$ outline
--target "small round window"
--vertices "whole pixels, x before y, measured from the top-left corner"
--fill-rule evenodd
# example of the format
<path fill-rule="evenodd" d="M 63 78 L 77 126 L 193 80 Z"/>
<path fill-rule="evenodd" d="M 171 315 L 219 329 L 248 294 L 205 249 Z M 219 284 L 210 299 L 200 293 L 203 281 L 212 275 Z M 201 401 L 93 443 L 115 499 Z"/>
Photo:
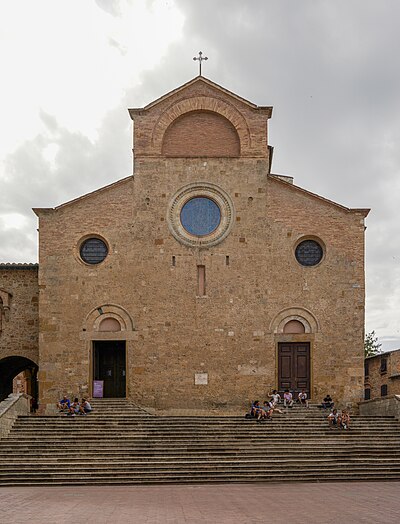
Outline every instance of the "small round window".
<path fill-rule="evenodd" d="M 206 197 L 194 197 L 183 205 L 180 216 L 181 224 L 188 233 L 195 236 L 205 236 L 210 234 L 218 228 L 221 220 L 221 212 L 219 207 L 214 200 Z"/>
<path fill-rule="evenodd" d="M 98 238 L 89 238 L 83 242 L 80 248 L 80 255 L 82 260 L 88 264 L 92 264 L 92 265 L 101 263 L 107 256 L 108 252 L 108 248 L 104 241 Z"/>
<path fill-rule="evenodd" d="M 318 265 L 321 261 L 323 257 L 323 248 L 319 243 L 314 240 L 304 240 L 296 247 L 295 254 L 297 260 L 301 265 L 306 266 L 313 266 Z"/>

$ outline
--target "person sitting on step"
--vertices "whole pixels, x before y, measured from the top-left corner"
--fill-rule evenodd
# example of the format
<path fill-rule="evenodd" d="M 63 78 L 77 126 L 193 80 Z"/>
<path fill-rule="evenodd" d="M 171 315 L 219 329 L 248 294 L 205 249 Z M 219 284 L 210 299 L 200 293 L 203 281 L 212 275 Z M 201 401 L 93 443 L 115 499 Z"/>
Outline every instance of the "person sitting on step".
<path fill-rule="evenodd" d="M 332 429 L 338 426 L 338 422 L 339 416 L 337 410 L 338 409 L 333 409 L 330 413 L 327 418 L 328 419 L 329 427 Z"/>
<path fill-rule="evenodd" d="M 57 407 L 60 411 L 69 410 L 70 408 L 70 401 L 67 395 L 64 395 L 62 399 L 57 403 Z"/>
<path fill-rule="evenodd" d="M 274 410 L 273 404 L 272 403 L 265 400 L 263 404 L 262 409 L 263 415 L 262 413 L 262 418 L 268 420 L 272 419 L 272 415 Z"/>
<path fill-rule="evenodd" d="M 68 415 L 73 416 L 77 416 L 75 415 L 79 414 L 80 408 L 79 398 L 74 398 L 74 400 L 70 407 L 70 409 Z"/>
<path fill-rule="evenodd" d="M 298 400 L 300 404 L 307 408 L 309 407 L 307 396 L 307 394 L 305 391 L 305 389 L 302 389 L 300 393 L 299 391 L 298 398 Z"/>
<path fill-rule="evenodd" d="M 269 392 L 269 397 L 271 398 L 274 405 L 275 406 L 281 401 L 281 397 L 275 388 L 270 394 Z"/>
<path fill-rule="evenodd" d="M 273 390 L 269 395 L 271 398 L 270 404 L 272 405 L 272 411 L 275 412 L 282 414 L 284 413 L 277 407 L 277 406 L 281 399 L 281 398 L 277 390 Z"/>
<path fill-rule="evenodd" d="M 343 429 L 350 429 L 350 415 L 347 409 L 343 409 L 342 412 L 340 419 L 340 427 Z"/>
<path fill-rule="evenodd" d="M 321 407 L 324 409 L 333 409 L 334 405 L 334 402 L 330 395 L 328 394 L 323 400 L 322 404 L 321 402 Z"/>
<path fill-rule="evenodd" d="M 86 415 L 92 411 L 92 408 L 90 404 L 87 399 L 83 398 L 82 397 L 82 402 L 79 409 L 81 415 Z"/>
<path fill-rule="evenodd" d="M 293 396 L 289 389 L 286 389 L 283 396 L 284 402 L 284 407 L 287 408 L 287 407 L 292 408 L 293 406 L 294 401 L 293 400 Z"/>
<path fill-rule="evenodd" d="M 259 413 L 261 409 L 260 404 L 258 400 L 256 400 L 252 403 L 250 413 L 251 417 L 258 419 Z"/>

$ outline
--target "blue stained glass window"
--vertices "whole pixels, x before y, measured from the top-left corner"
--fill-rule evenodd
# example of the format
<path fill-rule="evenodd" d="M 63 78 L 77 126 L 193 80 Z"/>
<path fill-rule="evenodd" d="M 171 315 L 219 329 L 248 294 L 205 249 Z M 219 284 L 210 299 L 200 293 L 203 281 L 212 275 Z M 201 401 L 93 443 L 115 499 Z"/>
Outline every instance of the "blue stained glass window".
<path fill-rule="evenodd" d="M 180 217 L 182 225 L 188 233 L 197 236 L 204 236 L 210 234 L 219 226 L 221 218 L 220 208 L 213 200 L 206 197 L 196 197 L 189 200 L 182 208 Z"/>

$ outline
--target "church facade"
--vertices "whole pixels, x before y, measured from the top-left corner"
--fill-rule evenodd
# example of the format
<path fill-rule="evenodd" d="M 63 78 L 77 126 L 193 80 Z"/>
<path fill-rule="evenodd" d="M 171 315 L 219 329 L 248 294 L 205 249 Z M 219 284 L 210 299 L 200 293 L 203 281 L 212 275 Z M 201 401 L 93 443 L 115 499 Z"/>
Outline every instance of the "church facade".
<path fill-rule="evenodd" d="M 39 400 L 42 409 L 49 411 L 61 394 L 131 398 L 134 402 L 157 413 L 236 413 L 256 397 L 263 401 L 269 389 L 307 391 L 312 400 L 318 401 L 328 392 L 342 404 L 354 405 L 364 397 L 364 222 L 369 210 L 346 208 L 294 185 L 292 178 L 271 174 L 272 149 L 268 143 L 268 124 L 273 108 L 258 106 L 200 76 L 144 107 L 128 110 L 133 121 L 134 175 L 55 208 L 34 209 L 39 219 L 38 318 L 38 354 L 32 359 L 38 367 Z M 9 325 L 12 330 L 12 296 Z"/>

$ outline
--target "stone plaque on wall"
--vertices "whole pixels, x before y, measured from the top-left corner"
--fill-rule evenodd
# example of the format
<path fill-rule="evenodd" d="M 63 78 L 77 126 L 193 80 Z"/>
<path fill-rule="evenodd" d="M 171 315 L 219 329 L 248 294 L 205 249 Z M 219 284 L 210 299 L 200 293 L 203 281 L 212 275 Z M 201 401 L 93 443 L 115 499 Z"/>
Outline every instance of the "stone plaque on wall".
<path fill-rule="evenodd" d="M 208 383 L 208 373 L 195 373 L 195 385 L 207 385 Z"/>

